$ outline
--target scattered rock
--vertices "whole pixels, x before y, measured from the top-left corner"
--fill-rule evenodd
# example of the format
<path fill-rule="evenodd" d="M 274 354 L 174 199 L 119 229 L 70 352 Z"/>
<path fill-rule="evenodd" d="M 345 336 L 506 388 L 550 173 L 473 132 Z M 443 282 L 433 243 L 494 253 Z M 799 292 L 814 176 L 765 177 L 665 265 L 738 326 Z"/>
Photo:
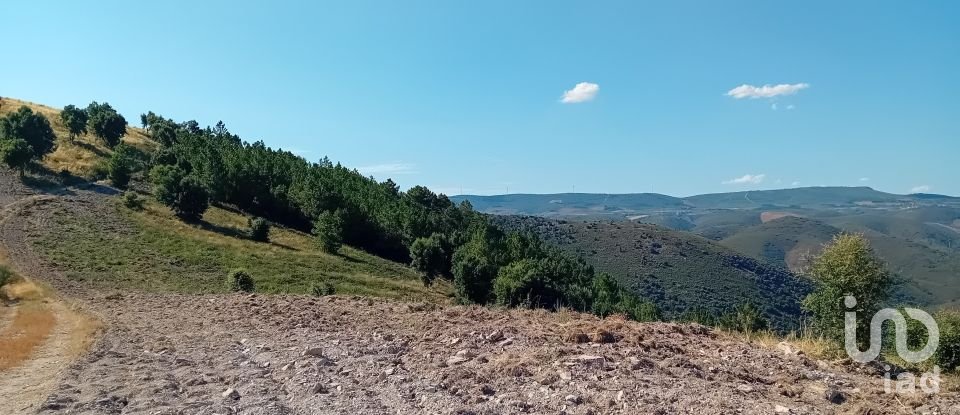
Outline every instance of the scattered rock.
<path fill-rule="evenodd" d="M 237 400 L 241 397 L 240 396 L 239 392 L 232 388 L 228 388 L 228 389 L 224 391 L 221 393 L 222 397 L 228 399 Z"/>
<path fill-rule="evenodd" d="M 309 347 L 304 350 L 303 355 L 304 356 L 321 357 L 325 356 L 322 348 L 318 347 Z"/>
<path fill-rule="evenodd" d="M 469 361 L 470 359 L 465 357 L 459 356 L 453 356 L 449 358 L 448 358 L 446 362 L 447 366 L 452 366 L 460 364 Z"/>
<path fill-rule="evenodd" d="M 591 342 L 596 343 L 604 344 L 605 343 L 616 343 L 616 338 L 613 333 L 606 330 L 598 329 L 593 333 L 590 337 Z"/>
<path fill-rule="evenodd" d="M 581 399 L 580 397 L 576 395 L 571 394 L 566 396 L 564 400 L 569 403 L 576 405 L 580 404 L 581 403 Z"/>
<path fill-rule="evenodd" d="M 782 405 L 776 405 L 774 409 L 775 414 L 776 413 L 787 413 L 787 414 L 791 412 L 790 408 L 786 407 Z"/>
<path fill-rule="evenodd" d="M 834 404 L 841 404 L 846 401 L 846 397 L 844 393 L 840 391 L 835 388 L 826 388 L 828 389 L 824 392 L 824 396 L 826 400 Z"/>
<path fill-rule="evenodd" d="M 573 362 L 580 363 L 591 366 L 602 366 L 606 360 L 603 356 L 589 355 L 581 355 L 575 357 L 571 359 Z"/>

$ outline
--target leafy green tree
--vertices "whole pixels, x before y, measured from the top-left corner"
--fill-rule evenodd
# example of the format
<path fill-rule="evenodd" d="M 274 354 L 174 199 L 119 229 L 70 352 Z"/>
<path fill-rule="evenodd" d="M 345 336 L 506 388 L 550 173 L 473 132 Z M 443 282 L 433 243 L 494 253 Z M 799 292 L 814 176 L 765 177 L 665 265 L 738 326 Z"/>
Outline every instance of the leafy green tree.
<path fill-rule="evenodd" d="M 114 187 L 124 188 L 129 184 L 134 167 L 134 162 L 128 150 L 124 148 L 126 146 L 118 146 L 109 159 L 107 163 L 107 171 L 108 177 Z"/>
<path fill-rule="evenodd" d="M 506 262 L 502 246 L 504 235 L 499 229 L 486 223 L 475 226 L 471 231 L 468 240 L 457 249 L 453 256 L 451 269 L 454 279 L 454 285 L 458 301 L 465 304 L 473 303 L 484 304 L 491 300 L 493 296 L 493 282 L 496 277 L 502 263 Z"/>
<path fill-rule="evenodd" d="M 154 196 L 162 203 L 171 208 L 176 215 L 186 221 L 199 221 L 209 205 L 209 194 L 201 182 L 194 176 L 185 174 L 183 170 L 176 166 L 166 165 L 161 165 L 153 168 L 150 175 L 154 186 Z"/>
<path fill-rule="evenodd" d="M 870 336 L 867 328 L 872 317 L 889 297 L 894 281 L 884 263 L 877 257 L 866 238 L 859 234 L 842 233 L 834 237 L 813 262 L 808 272 L 815 283 L 815 289 L 803 300 L 803 308 L 813 316 L 813 328 L 826 337 L 842 341 L 844 332 L 844 315 L 847 310 L 844 303 L 845 296 L 851 295 L 857 300 L 858 336 L 865 336 L 860 340 L 864 340 Z"/>
<path fill-rule="evenodd" d="M 317 243 L 321 250 L 328 253 L 337 253 L 342 245 L 343 239 L 343 216 L 342 212 L 324 211 L 317 219 L 314 223 L 313 230 L 316 237 Z"/>
<path fill-rule="evenodd" d="M 33 156 L 33 151 L 27 142 L 21 139 L 2 139 L 0 142 L 0 157 L 5 164 L 14 169 L 18 170 L 21 178 L 24 176 L 25 169 L 29 164 Z"/>
<path fill-rule="evenodd" d="M 88 128 L 94 135 L 103 140 L 108 147 L 113 148 L 120 143 L 121 138 L 125 135 L 126 131 L 127 122 L 124 117 L 117 112 L 107 103 L 100 104 L 94 101 L 87 107 L 86 111 L 88 115 Z"/>
<path fill-rule="evenodd" d="M 66 105 L 60 113 L 60 119 L 63 126 L 67 128 L 71 140 L 73 140 L 80 135 L 87 133 L 87 129 L 88 115 L 86 111 L 73 105 Z"/>
<path fill-rule="evenodd" d="M 56 137 L 48 119 L 40 113 L 34 113 L 28 106 L 21 106 L 17 111 L 0 118 L 0 139 L 11 140 L 19 139 L 25 141 L 32 150 L 32 160 L 39 160 L 54 149 Z"/>
<path fill-rule="evenodd" d="M 561 301 L 562 296 L 556 280 L 549 275 L 545 271 L 536 260 L 524 259 L 508 264 L 500 269 L 494 282 L 494 294 L 497 304 L 507 306 L 522 306 L 528 308 L 536 308 L 553 307 Z"/>
<path fill-rule="evenodd" d="M 410 247 L 410 255 L 412 259 L 411 266 L 420 271 L 424 285 L 431 286 L 435 278 L 449 271 L 450 266 L 449 261 L 449 257 L 445 249 L 445 243 L 443 235 L 435 233 L 429 237 L 416 239 Z"/>
<path fill-rule="evenodd" d="M 176 143 L 178 126 L 171 121 L 163 119 L 158 117 L 150 123 L 150 132 L 153 139 L 165 147 L 169 147 Z"/>
<path fill-rule="evenodd" d="M 153 189 L 154 197 L 161 203 L 167 206 L 171 206 L 175 203 L 179 190 L 179 183 L 182 181 L 186 174 L 182 169 L 174 165 L 156 165 L 150 172 L 150 178 L 153 185 Z"/>
<path fill-rule="evenodd" d="M 209 194 L 206 188 L 200 180 L 193 176 L 189 175 L 180 181 L 180 190 L 177 201 L 172 208 L 177 216 L 186 221 L 198 222 L 209 207 Z"/>

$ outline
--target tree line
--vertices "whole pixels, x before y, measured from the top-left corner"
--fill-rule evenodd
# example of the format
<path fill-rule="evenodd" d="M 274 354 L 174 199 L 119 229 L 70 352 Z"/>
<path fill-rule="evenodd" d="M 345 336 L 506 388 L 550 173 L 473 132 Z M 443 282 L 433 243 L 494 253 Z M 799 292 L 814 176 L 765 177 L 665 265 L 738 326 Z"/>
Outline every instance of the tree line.
<path fill-rule="evenodd" d="M 0 159 L 9 167 L 19 171 L 21 176 L 31 167 L 56 149 L 56 136 L 49 120 L 42 114 L 34 111 L 27 106 L 22 106 L 0 119 Z M 107 103 L 100 104 L 94 101 L 85 108 L 81 109 L 73 105 L 66 106 L 60 113 L 60 122 L 67 131 L 71 140 L 91 132 L 111 149 L 116 148 L 126 131 L 127 121 Z"/>
<path fill-rule="evenodd" d="M 150 159 L 149 178 L 153 185 L 155 197 L 185 221 L 199 221 L 210 203 L 231 207 L 276 223 L 313 233 L 320 248 L 335 254 L 343 243 L 398 262 L 409 263 L 422 274 L 423 283 L 430 286 L 438 277 L 452 280 L 458 302 L 552 309 L 563 307 L 605 315 L 621 312 L 639 320 L 653 320 L 659 316 L 654 305 L 631 294 L 608 275 L 595 272 L 593 268 L 546 245 L 533 235 L 504 232 L 473 209 L 469 202 L 455 204 L 446 196 L 419 185 L 403 191 L 391 180 L 379 181 L 324 158 L 314 163 L 288 151 L 267 147 L 262 141 L 246 142 L 219 121 L 215 126 L 202 128 L 195 121 L 177 122 L 148 111 L 140 117 L 141 124 L 160 146 Z"/>

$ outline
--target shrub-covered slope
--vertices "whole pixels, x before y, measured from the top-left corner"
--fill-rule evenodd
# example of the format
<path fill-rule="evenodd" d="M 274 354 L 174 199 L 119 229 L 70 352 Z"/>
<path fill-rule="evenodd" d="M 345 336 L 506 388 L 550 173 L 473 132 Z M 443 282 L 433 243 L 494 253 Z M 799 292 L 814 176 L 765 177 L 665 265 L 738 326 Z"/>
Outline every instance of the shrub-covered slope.
<path fill-rule="evenodd" d="M 719 315 L 736 305 L 752 302 L 761 308 L 774 325 L 780 328 L 792 327 L 800 313 L 798 300 L 809 291 L 809 283 L 785 270 L 733 251 L 704 238 L 651 225 L 631 222 L 586 222 L 558 221 L 534 217 L 516 216 L 500 216 L 492 219 L 504 228 L 533 232 L 548 242 L 569 253 L 581 256 L 598 270 L 610 273 L 626 287 L 639 295 L 655 302 L 669 316 L 678 317 L 685 311 L 700 307 Z"/>

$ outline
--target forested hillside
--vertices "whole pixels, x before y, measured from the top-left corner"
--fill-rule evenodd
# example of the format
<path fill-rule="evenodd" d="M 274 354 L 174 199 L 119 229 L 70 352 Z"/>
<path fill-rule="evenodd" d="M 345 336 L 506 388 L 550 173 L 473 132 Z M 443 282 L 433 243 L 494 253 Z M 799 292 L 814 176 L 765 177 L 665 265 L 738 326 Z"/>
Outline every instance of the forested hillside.
<path fill-rule="evenodd" d="M 721 316 L 744 304 L 756 305 L 777 328 L 796 328 L 801 313 L 799 301 L 809 291 L 811 283 L 783 269 L 735 252 L 704 238 L 651 225 L 631 222 L 596 222 L 560 221 L 534 217 L 516 216 L 500 216 L 491 219 L 505 228 L 530 232 L 570 254 L 580 256 L 601 271 L 610 273 L 629 290 L 654 302 L 671 318 L 686 318 L 685 315 L 706 313 Z"/>
<path fill-rule="evenodd" d="M 114 187 L 145 190 L 181 221 L 189 225 L 258 242 L 268 242 L 271 224 L 312 235 L 316 247 L 327 254 L 342 257 L 346 245 L 386 259 L 412 265 L 426 287 L 439 278 L 451 281 L 457 302 L 527 307 L 566 308 L 606 315 L 619 312 L 640 320 L 659 317 L 651 303 L 621 288 L 613 278 L 596 272 L 581 260 L 541 243 L 536 237 L 504 232 L 466 203 L 455 204 L 446 196 L 417 185 L 404 191 L 390 179 L 380 182 L 325 158 L 315 163 L 287 151 L 270 148 L 263 141 L 246 142 L 221 122 L 204 128 L 196 121 L 178 122 L 150 112 L 141 114 L 139 136 L 147 137 L 142 143 L 123 139 L 131 132 L 126 119 L 107 103 L 92 102 L 85 107 L 69 105 L 58 112 L 45 106 L 36 111 L 18 101 L 6 100 L 18 108 L 0 119 L 0 152 L 9 167 L 48 176 L 57 166 L 44 165 L 58 152 L 75 144 L 95 154 L 90 168 L 72 172 L 93 180 L 106 178 Z M 99 273 L 83 274 L 86 270 L 105 271 L 104 263 L 119 267 L 147 261 L 146 250 L 129 249 L 109 243 L 117 240 L 94 232 L 65 246 L 52 237 L 41 241 L 56 259 L 74 264 L 80 278 L 103 278 Z M 153 235 L 153 239 L 132 239 L 127 242 L 139 248 L 160 244 L 152 248 L 183 257 L 203 255 L 224 267 L 231 261 L 251 268 L 260 265 L 212 255 L 210 250 L 177 235 Z M 218 227 L 206 214 L 212 206 L 248 216 L 249 231 Z M 301 292 L 310 286 L 307 282 L 273 278 L 258 288 L 278 292 Z M 248 269 L 229 273 L 228 286 L 249 292 L 258 289 Z M 183 283 L 175 280 L 161 282 L 159 286 L 206 290 L 213 289 L 209 281 Z M 135 211 L 145 209 L 145 202 L 132 190 L 123 195 L 123 205 Z M 130 255 L 122 261 L 105 260 L 111 250 Z M 357 267 L 347 267 L 344 277 L 356 278 Z M 344 269 L 343 260 L 322 266 Z M 77 180 L 65 171 L 57 180 Z M 99 239 L 105 243 L 92 245 L 83 241 Z M 141 220 L 158 221 L 158 217 L 140 216 Z M 129 269 L 113 276 L 132 275 Z M 309 256 L 310 260 L 323 260 L 323 256 Z M 147 287 L 159 281 L 143 280 Z M 171 276 L 157 274 L 160 281 Z M 308 276 L 316 284 L 318 276 Z"/>

